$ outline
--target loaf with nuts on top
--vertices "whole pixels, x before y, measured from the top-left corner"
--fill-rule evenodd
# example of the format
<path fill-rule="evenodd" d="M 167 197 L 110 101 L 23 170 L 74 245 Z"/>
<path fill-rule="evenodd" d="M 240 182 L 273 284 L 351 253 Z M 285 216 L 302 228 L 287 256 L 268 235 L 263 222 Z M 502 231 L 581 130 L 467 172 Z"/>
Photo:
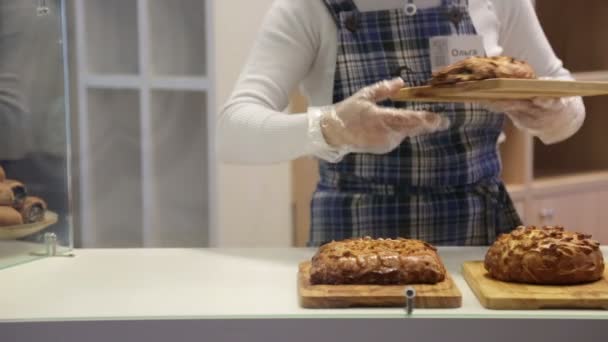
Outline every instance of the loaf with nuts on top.
<path fill-rule="evenodd" d="M 554 227 L 550 226 L 539 228 L 533 227 L 519 227 L 510 233 L 501 235 L 488 251 L 486 255 L 484 265 L 490 276 L 501 281 L 523 283 L 550 285 L 563 285 L 578 284 L 596 281 L 603 277 L 604 269 L 604 259 L 598 243 L 589 235 L 567 231 L 562 227 Z"/>
<path fill-rule="evenodd" d="M 374 239 L 368 237 L 364 238 L 335 241 L 321 246 L 312 259 L 310 284 L 376 284 L 380 285 L 433 284 L 444 281 L 446 274 L 446 270 L 435 248 L 426 242 L 401 238 L 397 239 Z"/>
<path fill-rule="evenodd" d="M 446 67 L 433 73 L 432 78 L 429 83 L 434 86 L 439 85 L 446 85 L 470 81 L 474 81 L 499 78 L 534 79 L 537 77 L 535 72 L 531 65 L 522 60 L 507 56 L 503 56 L 481 57 L 477 56 L 467 58 Z"/>

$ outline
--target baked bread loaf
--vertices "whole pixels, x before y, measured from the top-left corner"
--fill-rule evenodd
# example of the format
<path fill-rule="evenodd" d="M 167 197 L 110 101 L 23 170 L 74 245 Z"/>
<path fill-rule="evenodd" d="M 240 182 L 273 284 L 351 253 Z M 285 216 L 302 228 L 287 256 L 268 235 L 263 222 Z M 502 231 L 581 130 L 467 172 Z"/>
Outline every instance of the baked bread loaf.
<path fill-rule="evenodd" d="M 591 240 L 591 236 L 567 231 L 562 227 L 547 227 L 539 228 L 533 227 L 520 227 L 508 234 L 502 234 L 490 248 L 486 255 L 484 265 L 490 276 L 501 281 L 536 284 L 555 285 L 577 284 L 596 281 L 603 277 L 604 269 L 604 259 L 597 241 Z"/>
<path fill-rule="evenodd" d="M 311 275 L 310 284 L 364 284 L 397 285 L 423 283 L 433 284 L 443 281 L 446 276 L 446 270 L 435 248 L 427 243 L 418 240 L 398 239 L 374 239 L 367 237 L 328 243 L 320 247 L 312 259 Z"/>
<path fill-rule="evenodd" d="M 446 67 L 434 73 L 429 83 L 432 85 L 443 85 L 452 84 L 469 81 L 500 78 L 535 79 L 536 75 L 535 71 L 529 64 L 524 61 L 505 56 L 497 56 L 493 57 L 470 57 Z"/>
<path fill-rule="evenodd" d="M 0 182 L 4 182 L 5 178 L 6 180 L 6 175 L 4 170 L 1 165 L 0 168 Z"/>
<path fill-rule="evenodd" d="M 23 224 L 22 216 L 18 211 L 11 207 L 4 206 L 0 206 L 0 227 L 3 227 Z"/>

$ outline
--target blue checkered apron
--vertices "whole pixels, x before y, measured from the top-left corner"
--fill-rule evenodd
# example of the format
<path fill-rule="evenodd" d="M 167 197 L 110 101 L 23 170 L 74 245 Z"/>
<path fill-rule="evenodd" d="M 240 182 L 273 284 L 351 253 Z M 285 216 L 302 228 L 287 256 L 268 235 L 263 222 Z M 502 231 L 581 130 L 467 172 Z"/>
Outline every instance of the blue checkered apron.
<path fill-rule="evenodd" d="M 477 104 L 402 102 L 385 101 L 381 105 L 438 112 L 449 117 L 451 125 L 448 131 L 406 139 L 396 150 L 384 155 L 350 154 L 339 163 L 320 162 L 320 178 L 311 203 L 312 208 L 310 246 L 317 246 L 332 240 L 366 236 L 389 238 L 403 237 L 421 239 L 436 245 L 487 245 L 493 242 L 499 233 L 509 231 L 522 223 L 500 178 L 501 167 L 497 142 L 504 123 L 504 115 L 488 112 Z M 402 77 L 411 85 L 425 84 L 431 76 L 429 38 L 456 34 L 473 35 L 476 31 L 469 14 L 467 1 L 443 0 L 440 7 L 421 9 L 413 16 L 407 16 L 403 8 L 371 12 L 360 12 L 352 0 L 324 0 L 338 27 L 338 50 L 333 99 L 334 103 L 340 102 L 365 86 L 400 75 L 405 68 L 409 71 Z"/>

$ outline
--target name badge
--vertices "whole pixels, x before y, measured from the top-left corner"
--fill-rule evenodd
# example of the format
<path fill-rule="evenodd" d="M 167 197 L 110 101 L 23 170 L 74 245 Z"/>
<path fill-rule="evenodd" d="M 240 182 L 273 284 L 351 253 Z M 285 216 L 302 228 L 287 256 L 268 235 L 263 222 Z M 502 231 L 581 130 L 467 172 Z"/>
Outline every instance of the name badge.
<path fill-rule="evenodd" d="M 482 37 L 478 35 L 464 35 L 462 36 L 438 36 L 430 38 L 430 44 L 431 62 L 432 70 L 435 71 L 439 69 L 455 63 L 469 57 L 480 56 L 485 57 L 486 55 Z"/>

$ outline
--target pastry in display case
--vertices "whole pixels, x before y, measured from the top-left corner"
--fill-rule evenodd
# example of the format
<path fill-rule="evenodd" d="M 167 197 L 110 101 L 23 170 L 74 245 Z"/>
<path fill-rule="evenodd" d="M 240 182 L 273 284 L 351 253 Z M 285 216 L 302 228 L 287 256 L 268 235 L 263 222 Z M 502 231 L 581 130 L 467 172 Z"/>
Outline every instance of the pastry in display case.
<path fill-rule="evenodd" d="M 47 204 L 43 199 L 35 196 L 30 196 L 25 185 L 21 181 L 5 178 L 0 184 L 0 240 L 10 240 L 23 238 L 43 230 L 53 224 L 57 222 L 56 214 L 47 210 Z M 0 173 L 5 175 L 3 168 Z"/>
<path fill-rule="evenodd" d="M 23 204 L 19 209 L 20 213 L 22 216 L 24 223 L 34 223 L 43 221 L 46 215 L 47 207 L 46 203 L 43 199 L 33 196 L 27 196 Z"/>
<path fill-rule="evenodd" d="M 23 220 L 21 215 L 18 211 L 13 208 L 9 206 L 0 206 L 0 229 L 6 229 L 3 227 L 8 227 L 15 226 L 23 224 Z"/>
<path fill-rule="evenodd" d="M 7 267 L 47 256 L 51 250 L 55 254 L 63 254 L 73 248 L 73 238 L 70 205 L 69 138 L 70 120 L 68 112 L 68 76 L 66 62 L 67 38 L 63 0 L 38 1 L 34 0 L 7 0 L 0 2 L 0 21 L 2 25 L 0 32 L 0 126 L 0 268 Z"/>
<path fill-rule="evenodd" d="M 0 191 L 3 195 L 4 199 L 0 204 L 1 205 L 6 205 L 15 207 L 17 209 L 21 207 L 27 195 L 26 189 L 24 185 L 20 182 L 16 180 L 9 179 L 5 179 L 0 185 Z"/>

